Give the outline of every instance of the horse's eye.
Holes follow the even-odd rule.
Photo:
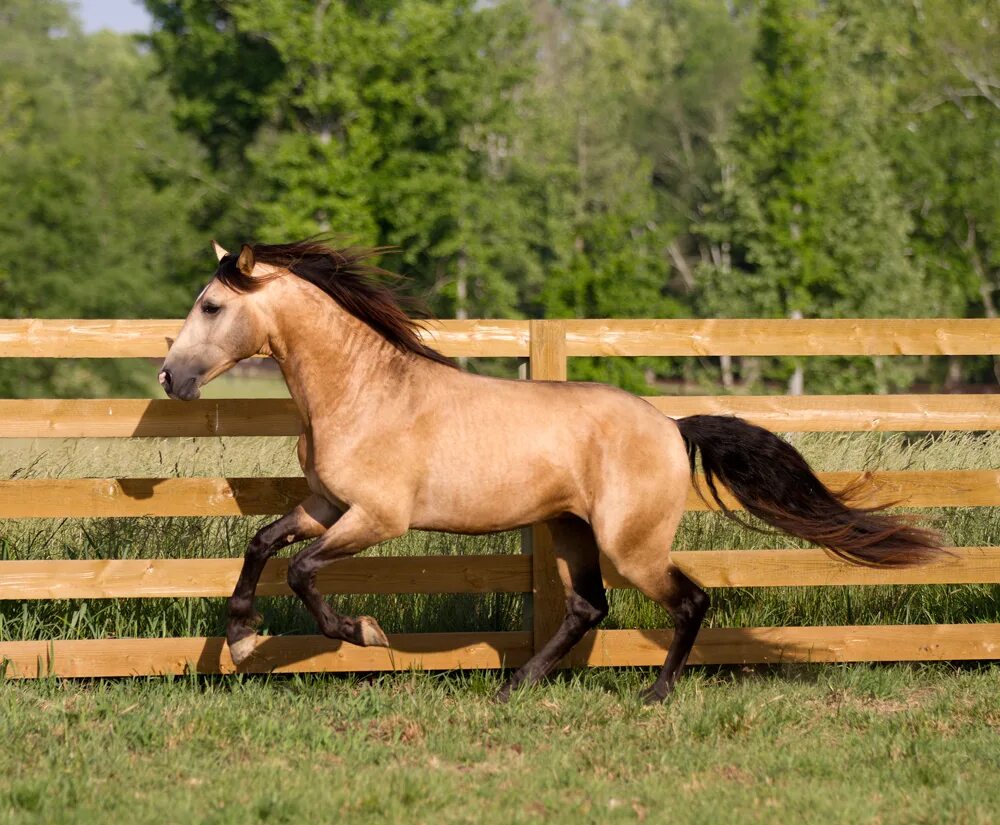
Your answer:
[[[207,303],[202,303],[202,312],[208,315],[214,315],[218,313],[222,308],[218,305]]]

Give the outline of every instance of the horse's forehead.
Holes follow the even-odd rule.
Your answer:
[[[195,299],[195,303],[198,303],[207,293],[214,285],[218,284],[220,288],[227,292],[232,292],[227,288],[217,278],[213,277],[201,290],[197,295]]]

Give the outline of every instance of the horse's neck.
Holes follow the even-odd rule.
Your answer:
[[[310,307],[310,314],[301,314],[291,311],[282,312],[272,350],[280,366],[290,393],[307,428],[317,415],[345,417],[361,415],[370,405],[384,403],[385,396],[396,397],[421,365],[416,362],[424,359],[400,352],[365,324],[352,316],[332,301],[324,301],[321,312],[317,316],[315,304]]]

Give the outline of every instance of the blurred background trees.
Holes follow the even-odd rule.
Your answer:
[[[145,0],[155,24],[149,37],[81,33],[69,5],[59,0],[0,0],[0,316],[143,316],[182,314],[212,269],[206,241],[286,240],[319,232],[341,233],[349,242],[396,246],[382,263],[407,274],[435,312],[444,317],[758,317],[997,316],[1000,282],[1000,7],[995,0],[824,0],[494,0]],[[720,361],[573,359],[577,377],[612,380],[636,390],[665,380],[720,381],[736,392],[894,390],[923,380],[946,386],[996,380],[987,360],[887,365],[864,358],[810,364],[808,374],[788,358]],[[76,380],[100,395],[129,381],[127,374],[94,368],[62,377],[37,363],[35,383],[51,392]],[[0,392],[11,393],[6,368],[0,365]]]

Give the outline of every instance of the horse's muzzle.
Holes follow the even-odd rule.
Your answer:
[[[193,400],[200,397],[199,381],[197,374],[185,380],[180,380],[165,366],[158,375],[159,383],[169,397],[178,400]]]

